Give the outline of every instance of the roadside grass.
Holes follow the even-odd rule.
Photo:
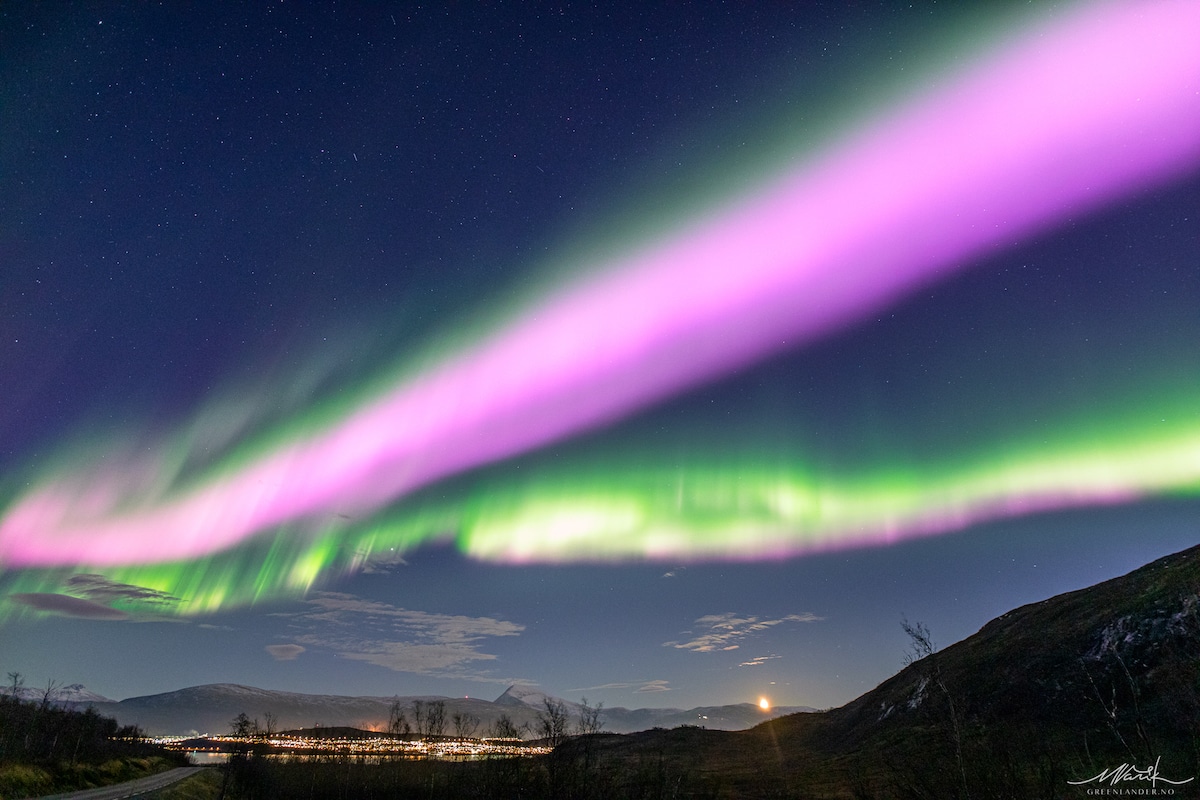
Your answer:
[[[222,769],[216,767],[208,767],[200,772],[172,785],[150,793],[139,796],[140,800],[215,800],[220,796],[223,777]]]
[[[0,798],[23,798],[95,788],[149,776],[179,766],[173,760],[159,756],[145,757],[130,757],[109,759],[100,763],[81,763],[73,764],[63,761],[48,765],[44,764],[35,765],[22,762],[0,764]]]

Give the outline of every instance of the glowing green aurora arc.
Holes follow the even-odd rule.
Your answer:
[[[993,249],[1193,168],[1200,158],[1200,13],[1192,2],[1097,3],[1048,20],[1002,43],[931,92],[889,109],[794,170],[560,287],[461,352],[384,382],[328,418],[273,430],[195,468],[196,427],[137,461],[45,472],[8,500],[0,521],[0,563],[8,569],[5,590],[31,601],[44,592],[97,592],[83,574],[154,591],[109,597],[116,611],[204,612],[305,591],[323,576],[360,568],[383,555],[449,537],[471,556],[514,562],[578,560],[764,558],[898,540],[1019,514],[1194,491],[1200,484],[1199,384],[1186,377],[1168,387],[1149,386],[1091,411],[1085,425],[1065,417],[1033,434],[981,442],[912,462],[859,463],[838,471],[782,447],[769,457],[707,455],[616,460],[592,457],[519,477],[486,469],[471,482],[456,477],[616,421],[691,387],[860,319]]]

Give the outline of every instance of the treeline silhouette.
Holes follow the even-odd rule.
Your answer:
[[[12,679],[13,689],[0,694],[0,797],[23,796],[109,784],[135,778],[187,762],[182,755],[171,754],[147,741],[135,725],[122,726],[114,719],[102,716],[92,708],[74,710],[57,704],[48,690],[37,700],[25,700],[20,695],[20,676]]]
[[[145,743],[140,731],[136,726],[119,726],[116,720],[102,716],[91,707],[81,711],[70,710],[53,705],[5,697],[0,704],[0,764],[16,762],[40,764],[53,764],[59,761],[74,763],[100,760],[133,754],[158,755],[158,749]]]

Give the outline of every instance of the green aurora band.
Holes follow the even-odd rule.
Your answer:
[[[398,500],[381,512],[362,519],[339,515],[280,528],[212,556],[159,564],[10,570],[0,574],[0,594],[71,593],[70,577],[101,572],[108,580],[168,595],[174,602],[131,597],[107,601],[116,610],[137,616],[206,614],[297,596],[346,574],[378,568],[425,544],[447,541],[472,558],[508,563],[659,560],[762,559],[888,542],[969,527],[975,523],[1037,512],[1200,493],[1200,379],[1169,369],[1181,356],[1167,351],[1120,375],[1107,403],[1092,405],[1060,401],[1048,414],[1026,409],[993,430],[950,445],[951,435],[919,457],[900,452],[861,455],[830,466],[826,452],[804,440],[782,442],[763,430],[733,452],[704,440],[684,457],[629,443],[603,451],[588,443],[567,448],[567,456],[534,458],[531,469],[515,472],[500,465],[478,469]],[[291,395],[230,392],[154,451],[172,456],[144,467],[147,494],[169,494],[236,471],[259,455],[320,430],[406,375],[415,375],[454,348],[443,346],[391,369],[356,378],[350,391],[335,359],[293,382]],[[30,475],[10,476],[0,490],[0,511],[20,497],[22,488],[87,463],[131,462],[146,445],[145,437],[117,435],[72,446]],[[0,602],[0,620],[39,612],[25,604]],[[578,246],[575,256],[589,263],[595,249],[612,250],[611,243]],[[481,330],[463,330],[454,345],[468,344]],[[1148,335],[1138,351],[1153,352],[1156,337]],[[978,414],[1000,411],[983,404]]]
[[[1159,402],[1142,410],[1061,432],[1055,440],[996,444],[988,457],[879,465],[839,478],[801,461],[776,457],[667,465],[664,459],[622,460],[584,459],[573,465],[540,468],[518,479],[500,471],[435,500],[421,495],[400,503],[388,513],[360,524],[341,518],[320,531],[279,530],[269,539],[194,561],[97,569],[22,570],[5,577],[4,593],[65,592],[70,576],[102,571],[108,579],[170,595],[177,603],[129,600],[112,603],[119,610],[138,615],[210,613],[303,594],[312,587],[430,543],[449,541],[470,557],[511,563],[654,560],[760,559],[891,542],[911,536],[960,529],[979,522],[1042,511],[1131,501],[1151,496],[1200,494],[1200,423],[1182,412],[1200,399],[1200,391],[1169,405]],[[10,602],[2,607],[9,615],[34,612]],[[1096,429],[1121,431],[1121,436],[1094,437]]]

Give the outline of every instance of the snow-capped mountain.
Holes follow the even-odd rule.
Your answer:
[[[471,698],[424,696],[360,696],[316,695],[270,690],[234,684],[211,684],[114,702],[110,700],[80,701],[76,705],[92,705],[102,714],[116,718],[122,725],[136,724],[149,734],[174,735],[229,732],[231,722],[240,712],[264,722],[267,714],[271,714],[277,730],[308,728],[316,726],[385,729],[393,703],[398,701],[411,723],[415,721],[415,703],[443,702],[447,733],[453,732],[453,715],[478,720],[475,732],[484,735],[504,715],[516,726],[536,733],[539,711],[544,713],[546,701],[563,703],[573,721],[579,718],[581,707],[528,686],[512,685],[493,701]],[[746,728],[772,717],[810,708],[777,708],[767,713],[750,704],[689,709],[603,709],[601,715],[602,728],[612,732],[631,732],[654,727],[671,727],[686,724],[731,730]]]

